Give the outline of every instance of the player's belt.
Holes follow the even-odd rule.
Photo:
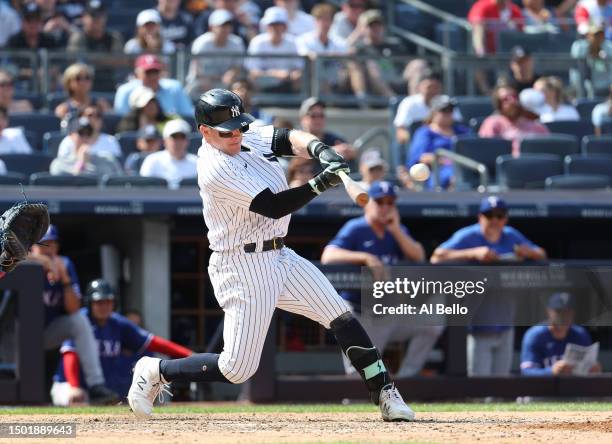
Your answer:
[[[284,238],[279,237],[263,241],[261,252],[265,252],[267,251],[280,249],[284,247]],[[244,251],[247,253],[252,253],[256,252],[257,244],[255,243],[244,244]]]

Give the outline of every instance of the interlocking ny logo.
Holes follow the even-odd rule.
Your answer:
[[[233,105],[235,106],[232,106],[230,111],[232,115],[232,117],[236,117],[240,115],[240,111],[238,106],[237,105]]]

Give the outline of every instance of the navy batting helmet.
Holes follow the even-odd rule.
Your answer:
[[[249,124],[255,121],[254,117],[244,111],[243,103],[240,97],[236,94],[228,90],[222,89],[211,89],[200,96],[195,108],[195,119],[198,125],[205,125],[220,131],[231,131],[241,128],[248,128]]]
[[[86,298],[89,303],[97,301],[108,300],[115,300],[115,295],[111,286],[104,278],[100,278],[92,281],[89,284],[86,291]]]

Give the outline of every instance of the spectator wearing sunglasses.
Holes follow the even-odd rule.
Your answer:
[[[512,261],[541,261],[547,258],[545,250],[533,243],[515,228],[508,226],[508,209],[505,201],[496,196],[490,196],[483,199],[481,203],[477,223],[463,228],[454,233],[451,238],[437,247],[431,258],[431,263],[438,264],[455,262],[489,264]],[[509,376],[511,366],[514,337],[514,329],[510,326],[512,319],[501,318],[512,315],[513,306],[502,306],[505,302],[486,297],[473,314],[472,323],[469,329],[467,348],[468,376]]]
[[[33,107],[29,100],[22,99],[15,99],[14,95],[15,91],[15,81],[13,75],[6,70],[0,69],[0,107],[6,108],[9,113],[32,112]]]
[[[191,129],[188,123],[181,119],[176,119],[168,122],[165,126],[163,132],[164,145],[165,149],[160,151],[149,154],[144,160],[140,169],[140,175],[148,177],[158,177],[166,179],[170,188],[177,189],[182,179],[197,177],[197,156],[188,152],[188,137],[191,132]]]
[[[90,105],[97,105],[103,113],[111,110],[111,105],[104,99],[96,99],[91,96],[91,92],[93,83],[93,71],[90,66],[80,63],[76,63],[67,67],[63,74],[62,83],[65,92],[68,96],[66,100],[55,107],[55,114],[58,118],[63,119],[70,115],[74,116],[80,113],[86,107]]]

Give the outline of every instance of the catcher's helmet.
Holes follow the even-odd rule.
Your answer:
[[[87,300],[89,303],[97,301],[108,300],[114,300],[115,296],[111,286],[105,279],[100,278],[94,280],[90,282],[87,288],[86,293]]]
[[[236,94],[230,91],[223,89],[211,89],[200,96],[195,108],[195,118],[197,125],[205,125],[220,131],[232,131],[236,129],[247,127],[251,123],[255,121],[255,118],[249,114],[244,112],[244,107],[241,98]]]

